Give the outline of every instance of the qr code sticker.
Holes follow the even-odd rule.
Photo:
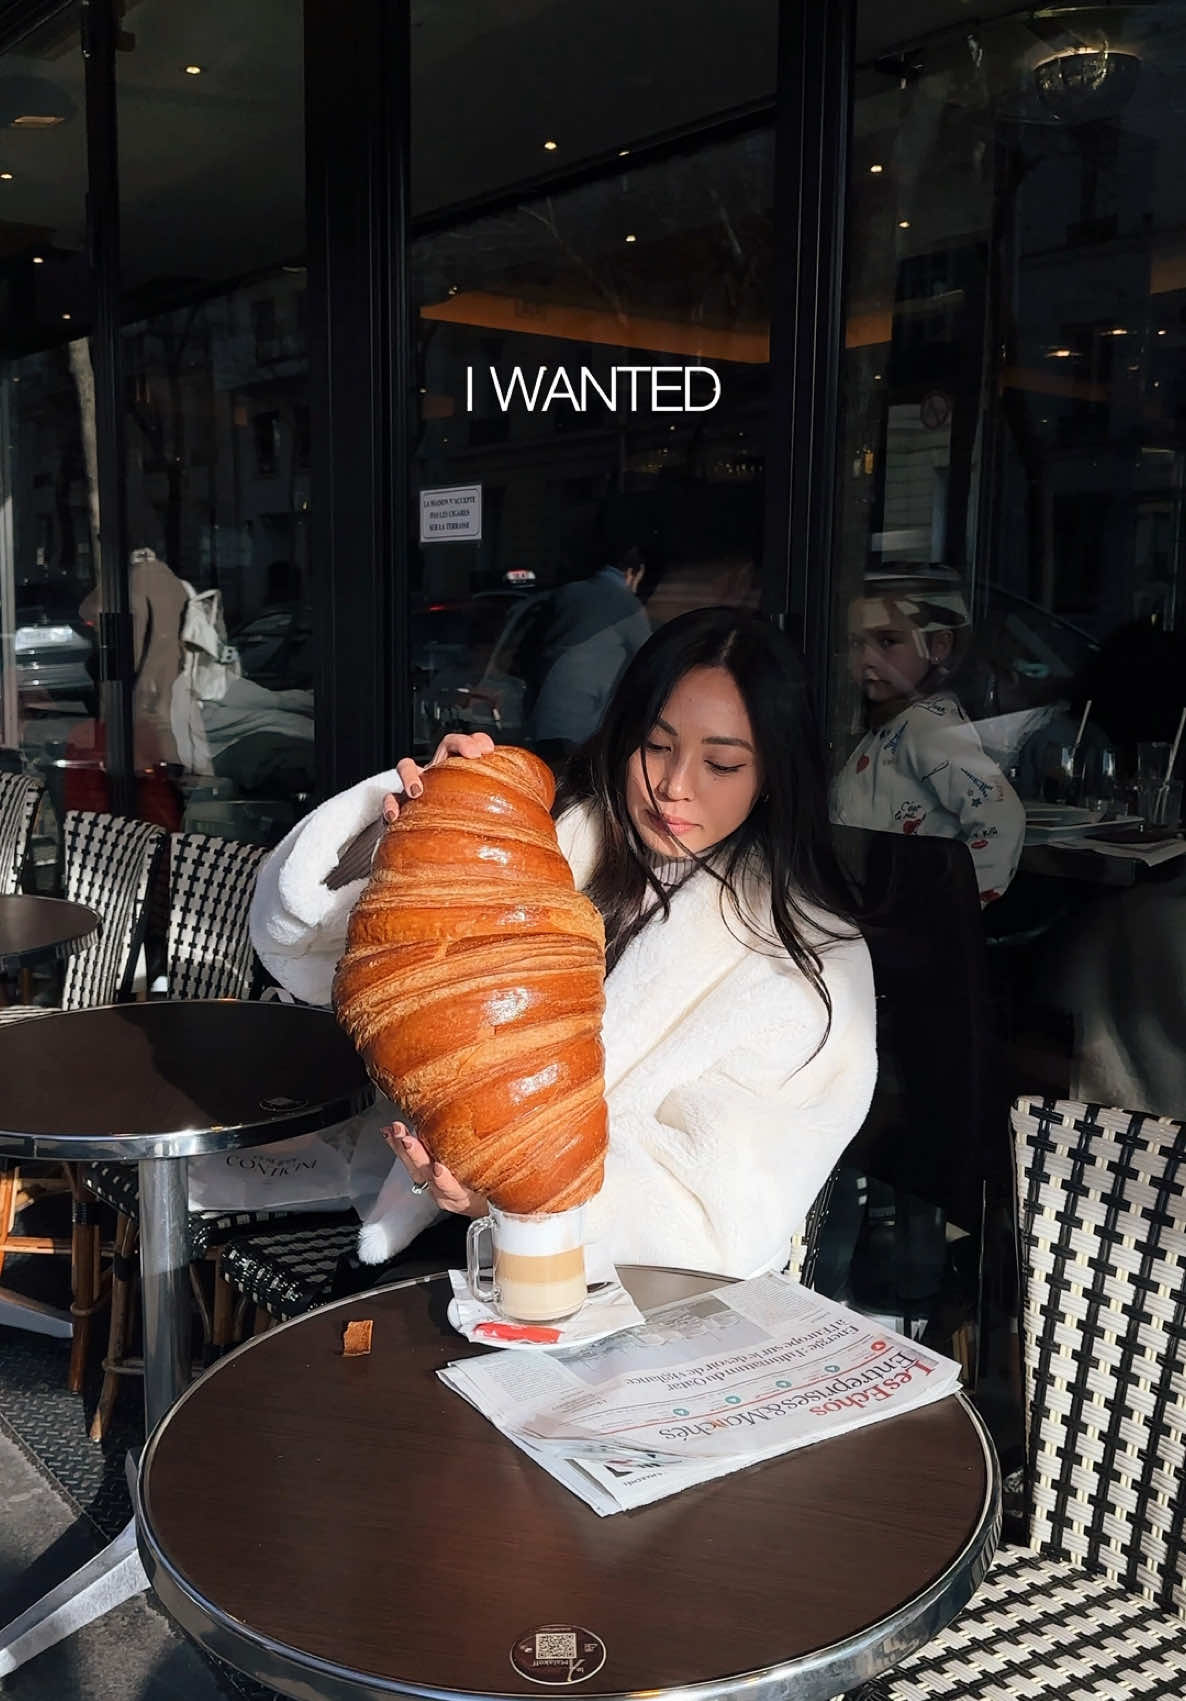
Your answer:
[[[535,1658],[537,1662],[574,1662],[577,1657],[577,1638],[575,1632],[537,1632],[535,1636]]]

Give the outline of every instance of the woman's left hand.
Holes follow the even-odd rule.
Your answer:
[[[423,1144],[404,1124],[394,1123],[383,1130],[383,1137],[416,1185],[429,1191],[438,1207],[444,1211],[476,1218],[487,1214],[487,1202],[484,1196],[467,1188],[457,1180],[444,1164],[433,1161]]]

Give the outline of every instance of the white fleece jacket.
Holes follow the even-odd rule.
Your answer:
[[[672,895],[670,917],[650,922],[627,948],[606,983],[607,1006],[603,1029],[610,1133],[604,1187],[590,1207],[593,1232],[615,1261],[665,1264],[741,1277],[779,1266],[825,1179],[864,1120],[876,1077],[874,986],[867,948],[860,937],[820,945],[833,1011],[830,1035],[815,1057],[827,1021],[822,1001],[786,954],[743,930],[710,874],[698,873]],[[252,941],[269,971],[299,999],[326,1005],[359,883],[333,894],[321,883],[347,841],[380,813],[383,794],[402,789],[390,771],[331,799],[295,827],[262,867],[252,911]],[[416,1231],[399,1165],[361,1238],[360,1254],[374,1263],[395,1255]],[[585,811],[573,811],[558,824],[558,836],[579,888],[591,873],[597,846],[595,823]]]

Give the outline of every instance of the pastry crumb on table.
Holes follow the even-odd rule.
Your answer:
[[[370,1353],[372,1344],[373,1319],[351,1320],[344,1325],[342,1340],[342,1356],[363,1356]]]

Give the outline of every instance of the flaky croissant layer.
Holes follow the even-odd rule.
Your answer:
[[[547,765],[527,751],[502,746],[478,760],[455,758],[423,772],[423,796],[406,801],[376,852],[370,879],[350,918],[346,950],[335,975],[333,998],[338,1018],[354,1040],[376,1086],[403,1108],[428,1150],[462,1182],[504,1209],[520,1213],[558,1212],[589,1199],[601,1186],[607,1135],[601,1024],[604,1007],[604,932],[598,910],[576,890],[550,816],[555,784]]]

